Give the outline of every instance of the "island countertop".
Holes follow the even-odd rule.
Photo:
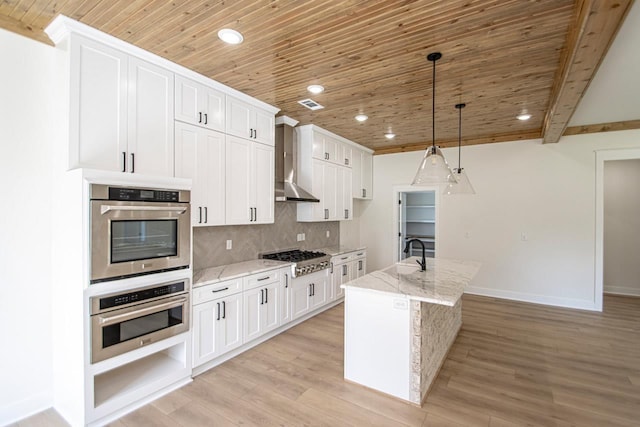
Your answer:
[[[381,270],[373,272],[341,286],[345,289],[349,288],[366,290],[408,297],[407,299],[449,306],[454,306],[461,297],[465,288],[478,271],[481,265],[478,261],[457,260],[438,258],[426,258],[427,267],[425,272],[420,271],[420,267],[416,262],[420,257],[410,257],[401,262]]]

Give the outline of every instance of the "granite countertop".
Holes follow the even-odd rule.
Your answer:
[[[315,249],[320,252],[323,252],[331,256],[336,256],[351,252],[357,251],[366,250],[366,247],[362,246],[351,247],[342,245],[334,246]]]
[[[453,260],[438,258],[426,258],[427,268],[426,272],[421,272],[419,266],[415,261],[420,257],[412,257],[382,270],[376,271],[349,282],[341,287],[367,290],[401,296],[405,296],[413,300],[450,306],[454,306],[463,294],[465,288],[480,269],[481,263],[474,261]]]
[[[241,277],[253,274],[276,269],[292,265],[291,263],[265,259],[257,259],[226,265],[194,271],[193,276],[193,287],[197,287],[222,281]]]

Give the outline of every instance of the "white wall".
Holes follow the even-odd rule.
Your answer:
[[[55,53],[53,48],[0,29],[0,54],[2,61],[0,68],[0,138],[2,149],[0,160],[0,182],[2,182],[0,218],[0,317],[2,350],[0,354],[1,377],[0,382],[0,426],[47,408],[52,405],[51,254],[51,237],[52,173],[50,132],[54,127],[55,107],[50,93],[53,83],[51,69]]]
[[[467,291],[474,293],[541,303],[588,309],[596,309],[594,296],[595,208],[595,150],[617,148],[640,147],[640,130],[564,137],[560,143],[543,145],[540,140],[523,141],[463,147],[462,164],[477,192],[475,196],[441,196],[439,219],[439,257],[470,259],[481,261],[484,265]],[[412,152],[388,155],[374,156],[374,200],[363,206],[359,220],[361,243],[368,248],[368,271],[374,271],[394,262],[395,244],[393,213],[396,206],[393,197],[393,186],[410,184],[424,152]],[[456,163],[457,149],[444,149],[445,157]]]
[[[640,252],[640,192],[638,188],[640,181],[640,158],[631,160],[605,161],[604,167],[604,292],[616,293],[640,296],[640,264],[637,257]]]

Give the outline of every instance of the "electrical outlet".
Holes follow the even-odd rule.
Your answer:
[[[330,236],[330,231],[328,230],[326,230],[326,237],[329,238]]]
[[[302,234],[298,233],[300,234],[297,234],[297,240],[298,242],[303,240],[302,238]]]
[[[301,236],[302,236],[301,240],[304,241],[306,239],[305,234],[306,233],[302,233]]]
[[[228,250],[232,249],[232,240],[227,240],[226,243],[226,249]]]

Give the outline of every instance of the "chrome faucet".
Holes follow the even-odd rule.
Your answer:
[[[422,259],[421,261],[417,260],[416,261],[421,267],[421,271],[426,271],[426,259],[425,255],[426,249],[424,243],[419,239],[414,238],[414,239],[407,241],[404,251],[404,253],[408,253],[412,242],[418,242],[421,244],[422,248]]]

